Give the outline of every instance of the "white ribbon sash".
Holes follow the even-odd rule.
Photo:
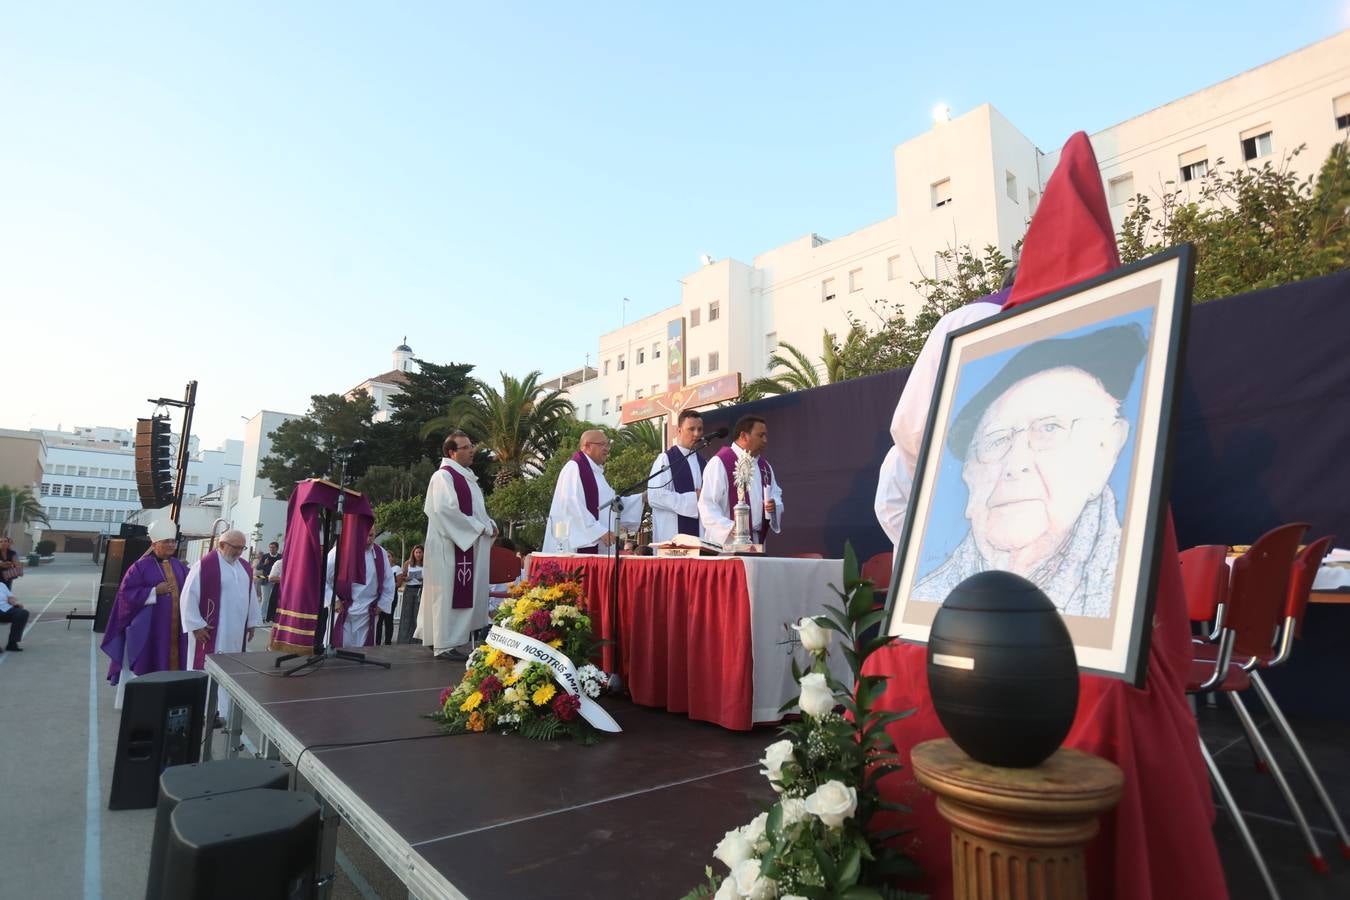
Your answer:
[[[588,723],[599,730],[614,733],[623,731],[617,722],[598,704],[586,695],[582,689],[580,677],[570,659],[564,654],[544,643],[519,633],[493,625],[485,641],[488,645],[515,658],[540,662],[550,669],[555,680],[570,694],[577,697],[580,702],[579,712]]]

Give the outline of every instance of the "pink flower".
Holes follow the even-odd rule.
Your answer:
[[[529,617],[529,622],[534,629],[539,630],[548,629],[551,623],[551,615],[548,611],[542,610],[537,610]]]
[[[447,686],[441,693],[439,697],[439,703],[440,707],[444,707],[448,699],[453,692],[455,686]]]
[[[544,643],[549,643],[556,639],[560,636],[556,630],[548,629],[537,633],[536,638]]]
[[[579,697],[566,693],[559,693],[552,702],[552,710],[559,720],[566,722],[575,718],[578,712],[580,704]]]
[[[479,683],[478,689],[483,695],[485,699],[490,701],[493,697],[503,689],[503,685],[495,675],[489,675]]]

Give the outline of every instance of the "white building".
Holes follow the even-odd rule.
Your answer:
[[[358,392],[363,390],[375,400],[376,411],[373,417],[374,422],[388,421],[391,414],[390,399],[403,391],[403,386],[407,381],[407,371],[417,371],[413,350],[407,345],[405,336],[404,341],[393,350],[393,369],[367,379],[345,393],[344,397],[349,400]]]
[[[225,506],[229,511],[226,517],[261,547],[272,541],[283,542],[286,521],[287,501],[278,499],[270,482],[257,474],[261,460],[271,453],[271,434],[284,422],[302,417],[296,414],[262,410],[249,419],[245,429],[241,468],[241,476],[233,503]]]
[[[616,426],[623,401],[665,391],[664,345],[667,321],[685,319],[687,382],[693,383],[738,370],[746,381],[766,374],[768,357],[782,340],[819,359],[823,330],[845,335],[851,315],[867,322],[877,301],[900,302],[911,315],[921,302],[911,284],[926,275],[946,274],[937,254],[956,245],[996,246],[1008,254],[1021,237],[1058,160],[1059,150],[1046,154],[988,103],[897,146],[894,151],[896,215],[830,241],[812,233],[757,255],[748,264],[731,258],[709,263],[683,278],[679,303],[599,338],[598,366],[552,379],[576,406],[579,418]],[[1350,31],[1346,31],[1092,135],[1114,224],[1119,228],[1134,194],[1194,189],[1196,180],[1223,159],[1227,167],[1281,163],[1296,146],[1308,146],[1290,165],[1300,175],[1315,174],[1332,146],[1350,137]]]

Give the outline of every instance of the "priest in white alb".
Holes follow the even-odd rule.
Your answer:
[[[197,670],[203,669],[206,654],[243,652],[255,629],[262,624],[262,612],[253,587],[253,571],[242,558],[247,539],[242,531],[230,529],[220,536],[217,548],[204,556],[190,567],[180,595],[180,619],[183,632],[188,635],[187,668]],[[228,697],[221,696],[220,715],[228,714]]]
[[[739,419],[733,430],[733,443],[719,450],[706,467],[699,502],[699,510],[704,536],[709,541],[722,544],[729,543],[734,527],[734,507],[741,500],[740,491],[734,484],[734,471],[742,459],[750,459],[751,478],[745,499],[750,508],[750,542],[763,545],[770,530],[776,533],[781,532],[783,507],[782,489],[762,452],[767,446],[767,423],[760,417],[748,415]]]
[[[561,470],[554,492],[543,547],[545,553],[567,552],[592,553],[607,551],[615,545],[615,528],[637,529],[645,506],[643,495],[624,496],[622,513],[615,515],[612,503],[616,494],[605,478],[604,467],[610,453],[610,441],[603,431],[592,430],[582,433],[580,448]]]
[[[350,586],[350,596],[344,596],[334,585],[337,547],[330,551],[327,557],[326,570],[327,593],[336,610],[331,643],[336,648],[350,648],[376,645],[375,625],[377,612],[391,613],[395,592],[395,568],[383,547],[375,543],[376,532],[372,527],[367,537],[363,569],[366,580],[362,583],[353,582]]]
[[[430,480],[424,505],[428,523],[424,552],[423,587],[415,636],[438,655],[461,661],[467,658],[466,647],[474,631],[489,624],[488,604],[490,553],[496,529],[471,466],[476,445],[464,432],[456,430],[444,439],[442,465]]]
[[[652,509],[653,543],[664,543],[673,539],[678,533],[701,538],[698,504],[703,475],[703,460],[693,451],[702,436],[704,428],[701,414],[695,410],[683,410],[678,417],[675,443],[664,453],[658,455],[652,465],[647,497]]]

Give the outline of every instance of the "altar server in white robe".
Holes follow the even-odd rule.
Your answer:
[[[703,464],[697,453],[691,452],[702,436],[704,428],[701,414],[695,410],[684,410],[678,415],[676,441],[667,452],[658,455],[652,465],[647,497],[652,509],[653,543],[665,543],[681,533],[695,537],[701,537],[702,531],[699,519],[698,498],[702,486]]]
[[[206,655],[213,653],[231,653],[244,651],[256,628],[262,624],[262,612],[254,590],[252,569],[241,557],[246,547],[246,536],[240,530],[230,529],[220,536],[217,547],[191,566],[180,595],[180,617],[183,631],[188,635],[187,662],[190,669],[203,670]],[[221,694],[219,714],[228,715],[229,708],[228,697]]]
[[[336,608],[334,647],[350,649],[376,645],[373,629],[379,612],[390,613],[395,595],[395,567],[384,548],[375,543],[376,534],[373,527],[368,534],[364,565],[365,583],[352,583],[350,600],[337,594],[334,584],[337,547],[328,552],[326,564],[326,592],[331,604]],[[340,628],[341,640],[336,639]]]
[[[603,467],[610,454],[610,441],[603,431],[591,430],[581,435],[581,447],[564,466],[555,487],[543,547],[545,553],[572,551],[582,553],[606,552],[615,545],[616,536],[612,528],[618,527],[636,531],[646,505],[641,494],[623,497],[623,511],[617,516],[612,516],[612,507],[607,506],[614,498],[615,492],[605,479]]]
[[[758,416],[746,415],[738,421],[733,430],[733,443],[719,450],[706,467],[699,502],[699,510],[704,535],[707,540],[722,544],[729,543],[734,527],[734,510],[739,492],[733,489],[729,499],[729,486],[733,479],[735,467],[742,458],[750,458],[752,475],[746,499],[751,511],[751,543],[764,544],[770,530],[775,533],[782,532],[783,498],[781,487],[763,454],[767,446],[767,422]]]
[[[466,433],[456,430],[444,440],[442,466],[430,479],[424,506],[428,527],[424,550],[423,587],[415,636],[436,653],[458,661],[467,658],[466,647],[474,631],[489,624],[488,604],[490,556],[496,528],[485,507],[484,498],[471,466],[476,447]]]

